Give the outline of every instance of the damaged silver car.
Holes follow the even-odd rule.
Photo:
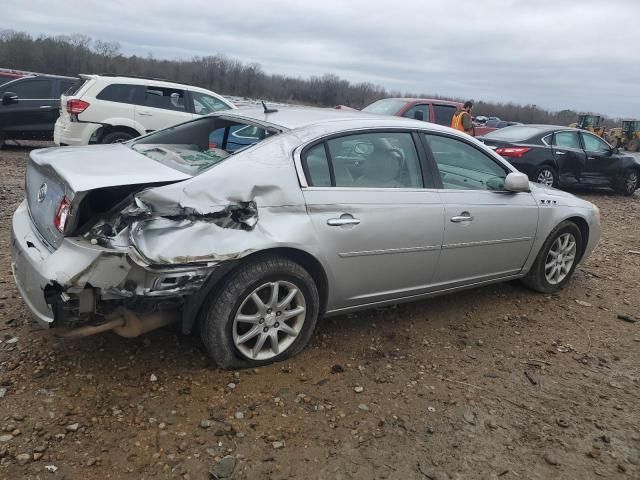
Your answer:
[[[26,199],[13,215],[12,263],[18,289],[39,324],[63,330],[70,337],[109,331],[132,337],[176,321],[185,335],[197,328],[212,359],[223,368],[247,367],[282,360],[300,351],[310,339],[318,318],[364,308],[401,302],[517,278],[539,292],[554,292],[567,283],[578,263],[592,252],[601,234],[598,208],[565,192],[534,185],[490,149],[470,137],[444,127],[413,120],[351,112],[305,108],[265,109],[222,111],[121,144],[35,150],[30,153],[26,174]]]

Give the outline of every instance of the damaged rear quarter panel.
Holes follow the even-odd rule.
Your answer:
[[[251,253],[272,248],[287,247],[303,250],[315,256],[321,263],[326,264],[319,256],[319,252],[309,252],[308,246],[316,244],[314,231],[309,219],[293,161],[292,152],[301,142],[293,133],[284,133],[229,158],[190,180],[166,186],[146,190],[136,195],[136,201],[149,210],[149,216],[132,224],[130,238],[137,251],[152,265],[174,265],[197,262],[212,262],[243,258]]]

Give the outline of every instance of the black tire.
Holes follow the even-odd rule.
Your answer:
[[[638,171],[633,169],[629,169],[620,176],[617,180],[614,186],[614,190],[620,195],[629,196],[633,195],[638,188],[639,180],[639,176]]]
[[[626,149],[631,152],[635,152],[639,150],[640,148],[640,141],[636,138],[630,140],[627,144],[627,145]]]
[[[579,257],[582,251],[583,240],[581,231],[576,224],[570,221],[564,221],[557,226],[551,233],[541,248],[529,272],[521,281],[528,287],[536,291],[543,293],[552,293],[562,289],[572,276],[578,263]],[[551,248],[559,237],[567,233],[571,234],[575,240],[575,259],[566,276],[559,282],[554,284],[549,282],[546,277],[545,266]]]
[[[202,310],[199,321],[200,336],[210,356],[218,367],[225,369],[246,368],[254,367],[284,360],[298,353],[305,347],[312,335],[317,322],[319,311],[319,297],[316,285],[308,272],[298,264],[284,257],[268,255],[256,258],[238,267],[224,282],[222,288],[209,297]],[[306,305],[306,313],[300,330],[292,344],[277,355],[266,360],[258,360],[250,358],[243,354],[235,344],[233,337],[234,319],[242,304],[255,289],[266,283],[280,281],[292,283],[304,297]]]
[[[132,134],[122,131],[117,131],[106,134],[101,140],[100,143],[105,144],[121,143],[135,138]]]
[[[533,180],[537,183],[557,188],[558,184],[558,175],[554,167],[547,165],[545,165],[537,170]],[[548,171],[548,175],[551,175],[552,180],[550,185],[545,184],[541,179],[544,173]]]

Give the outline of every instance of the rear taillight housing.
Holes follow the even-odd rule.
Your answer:
[[[517,158],[522,158],[524,154],[525,154],[531,150],[531,148],[525,147],[503,147],[495,149],[495,152],[504,157]]]
[[[90,105],[88,102],[82,100],[76,99],[71,99],[67,101],[67,112],[71,114],[79,114],[85,111]]]
[[[54,218],[54,226],[59,232],[64,233],[64,232],[71,208],[71,201],[65,196],[61,201],[56,211]]]

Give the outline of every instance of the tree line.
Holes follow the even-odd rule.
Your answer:
[[[368,82],[352,83],[332,73],[304,78],[266,73],[258,63],[239,61],[221,54],[206,56],[195,56],[187,60],[170,60],[122,54],[120,43],[95,40],[84,34],[53,36],[42,35],[35,37],[23,32],[4,30],[0,32],[0,67],[72,76],[82,73],[106,73],[152,77],[203,87],[225,95],[327,107],[345,105],[360,109],[376,100],[387,97],[416,97],[448,99],[462,101],[467,99],[448,98],[436,95],[393,91]],[[505,120],[527,123],[540,123],[565,125],[577,120],[578,112],[571,110],[551,111],[532,105],[478,101],[474,105],[474,115],[497,116]],[[607,118],[607,123],[611,125],[613,121]]]

